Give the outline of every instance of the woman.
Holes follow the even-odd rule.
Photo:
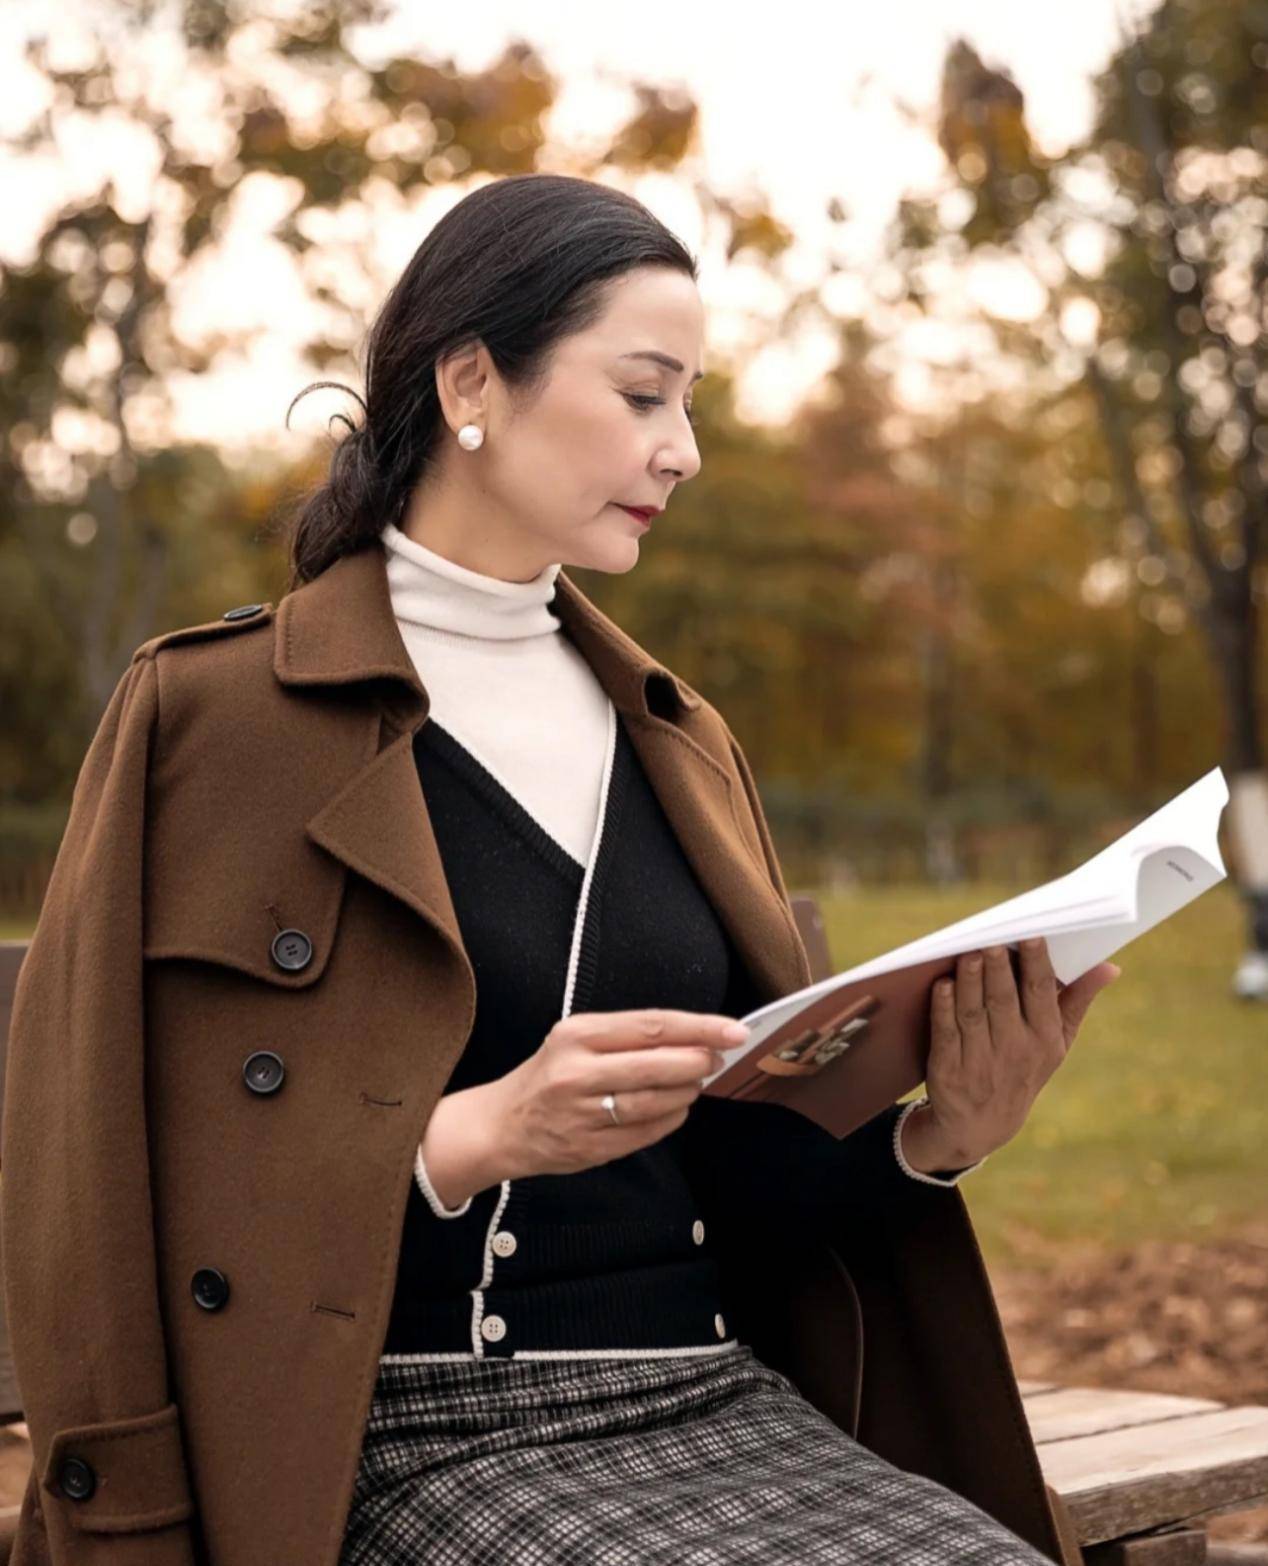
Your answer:
[[[955,1181],[1014,1134],[1112,964],[1058,993],[1043,949],[1023,953],[1024,1007],[1003,953],[961,963],[954,996],[934,999],[928,1101],[892,1107],[840,1142],[781,1106],[713,1100],[698,1091],[739,1015],[810,978],[750,769],[720,714],[584,599],[560,566],[630,570],[654,510],[701,466],[689,420],[703,325],[692,257],[637,201],[585,180],[534,174],[484,185],[439,221],[389,296],[370,335],[366,410],[294,529],[290,591],[139,647],[95,735],[14,1004],[0,1190],[11,1335],[36,1458],[13,1561],[141,1566],[595,1561],[1027,1563],[1073,1557],[1055,1530]]]

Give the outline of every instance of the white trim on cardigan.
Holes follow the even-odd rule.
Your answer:
[[[950,1177],[942,1177],[918,1171],[910,1166],[903,1154],[901,1142],[902,1129],[909,1115],[917,1108],[929,1104],[929,1098],[923,1095],[905,1105],[895,1123],[893,1141],[895,1155],[902,1170],[913,1179],[927,1183],[947,1187],[957,1184],[966,1175],[981,1167],[989,1154]]]
[[[584,936],[585,918],[600,847],[603,837],[610,783],[614,764],[617,728],[615,706],[609,697],[607,705],[607,738],[601,779],[599,807],[575,920],[564,995],[562,1003],[561,1019],[571,1015],[580,950]]]
[[[573,927],[571,948],[560,1018],[567,1017],[571,1011],[589,896],[603,836],[610,782],[614,763],[617,730],[615,706],[609,698],[607,705],[607,738],[597,816]],[[484,1291],[492,1283],[495,1265],[493,1241],[510,1194],[511,1179],[504,1179],[501,1184],[501,1194],[486,1233],[481,1284],[471,1291],[473,1303],[471,1330],[473,1350],[477,1357],[485,1358],[481,1327],[484,1310]],[[415,1164],[421,1164],[421,1143]]]
[[[433,1213],[438,1217],[444,1219],[460,1217],[469,1210],[473,1196],[469,1196],[460,1207],[449,1209],[444,1206],[430,1181],[423,1158],[421,1141],[416,1152],[414,1168],[415,1176],[420,1189]]]
[[[513,1351],[509,1358],[524,1360],[545,1360],[640,1359],[658,1357],[684,1357],[734,1353],[740,1346],[738,1338],[731,1338],[721,1343],[668,1348],[648,1348],[597,1350],[565,1350]],[[380,1363],[472,1362],[473,1354],[463,1351],[410,1352],[380,1355]]]

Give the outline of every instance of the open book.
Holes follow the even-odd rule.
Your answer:
[[[1018,971],[1017,942],[1043,935],[1058,983],[1068,984],[1227,876],[1218,844],[1219,820],[1230,793],[1218,766],[1127,833],[1065,875],[844,972],[780,998],[744,1016],[750,1037],[723,1052],[724,1064],[704,1080],[706,1095],[783,1102],[841,1138],[924,1082],[929,1049],[932,984],[943,976],[954,976],[957,956],[992,944],[1009,947],[1015,975]]]

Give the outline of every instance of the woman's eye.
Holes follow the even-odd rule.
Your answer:
[[[640,411],[647,412],[651,406],[664,406],[664,399],[645,395],[626,393],[625,395],[629,401],[639,407]],[[686,405],[688,421],[694,427],[698,422],[691,407]]]

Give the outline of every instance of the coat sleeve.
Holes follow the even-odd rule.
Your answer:
[[[893,1104],[841,1139],[786,1105],[701,1096],[677,1135],[688,1177],[703,1204],[715,1211],[737,1214],[769,1233],[794,1238],[820,1234],[851,1214],[862,1215],[915,1182],[950,1189],[968,1169],[927,1175],[907,1173],[897,1156],[895,1135],[907,1104]],[[792,915],[791,902],[756,783],[741,746],[728,728],[731,751],[758,835],[772,884]],[[732,981],[721,1012],[739,1017],[761,1004],[740,964],[733,962]]]
[[[193,1500],[183,1452],[180,1411],[172,1399],[158,1289],[147,1134],[142,956],[148,762],[158,717],[158,674],[154,657],[139,650],[113,692],[82,765],[35,932],[19,971],[11,1015],[0,1144],[0,1217],[6,1306],[15,1368],[35,1462],[12,1560],[22,1566],[193,1566]]]

